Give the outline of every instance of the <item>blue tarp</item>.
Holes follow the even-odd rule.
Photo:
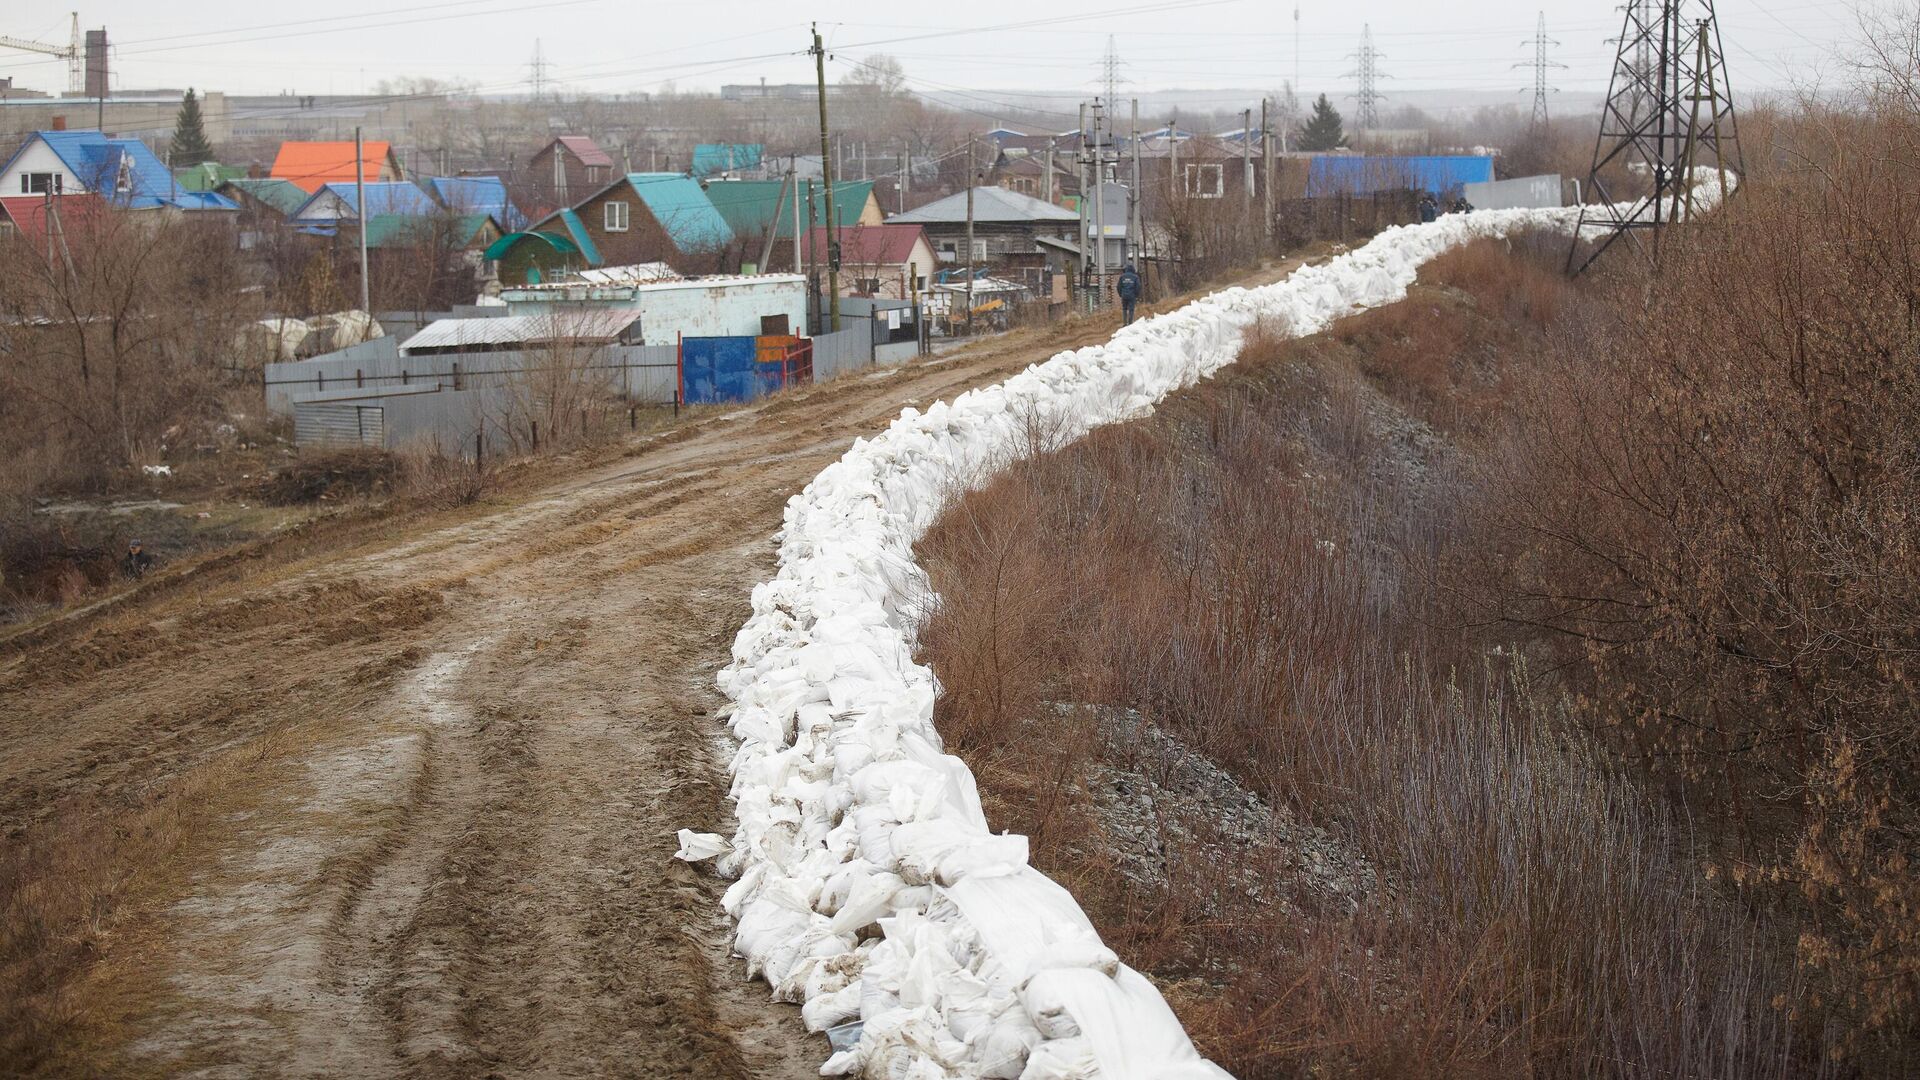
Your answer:
[[[1384,191],[1403,190],[1427,191],[1441,197],[1457,196],[1465,184],[1487,182],[1493,180],[1493,164],[1491,156],[1410,156],[1320,155],[1311,159],[1307,193],[1311,197],[1345,194],[1361,195]]]
[[[762,363],[757,361],[757,339],[751,336],[727,336],[723,337],[689,337],[681,340],[682,401],[688,404],[708,404],[749,402],[779,389],[782,381],[782,364],[775,362]]]

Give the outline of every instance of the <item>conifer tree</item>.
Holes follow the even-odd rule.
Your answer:
[[[1312,113],[1298,133],[1297,145],[1303,151],[1329,151],[1339,148],[1346,142],[1341,115],[1334,109],[1325,94],[1321,94],[1314,103]]]
[[[200,105],[194,90],[189,87],[179,111],[171,143],[170,165],[175,168],[189,168],[214,159],[214,153],[205,133]]]

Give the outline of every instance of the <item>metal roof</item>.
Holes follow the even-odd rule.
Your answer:
[[[697,144],[693,150],[691,172],[696,177],[705,177],[720,172],[735,170],[756,169],[761,164],[764,148],[763,144]]]
[[[270,174],[272,178],[286,180],[309,192],[314,192],[327,183],[342,181],[349,183],[356,181],[355,168],[356,144],[350,141],[342,142],[287,141],[281,144]],[[370,183],[379,180],[383,166],[390,157],[390,143],[386,141],[363,141],[359,148],[360,178]]]
[[[233,189],[285,215],[293,215],[311,198],[309,193],[288,181],[275,179],[249,179],[229,180],[219,186],[223,189]]]
[[[436,320],[400,344],[401,353],[410,354],[423,350],[456,351],[469,348],[478,351],[514,346],[530,346],[560,342],[603,344],[614,342],[642,315],[637,308],[603,307],[549,314]]]
[[[309,200],[309,204],[330,194],[340,199],[349,213],[358,215],[359,188],[364,187],[370,215],[401,214],[420,216],[433,214],[439,209],[432,197],[414,184],[403,181],[368,182],[363,185],[348,181],[341,183],[327,183]],[[306,205],[294,215],[296,219],[304,215]]]
[[[699,182],[683,174],[671,173],[629,173],[626,177],[638,196],[680,250],[686,252],[718,248],[733,241],[734,232],[708,198]]]
[[[504,180],[493,176],[469,177],[434,177],[429,180],[433,195],[441,205],[457,212],[490,214],[506,228],[515,229],[525,226],[525,217],[511,204]]]
[[[16,151],[15,158],[37,139],[51,149],[87,191],[120,206],[135,209],[166,207],[191,210],[238,210],[237,204],[217,194],[183,191],[165,165],[139,139],[107,137],[97,130],[37,131]]]
[[[1078,221],[1078,214],[1062,207],[999,187],[983,186],[973,188],[973,219],[978,222]],[[888,224],[943,224],[964,223],[967,219],[967,193],[962,191],[906,213],[894,215],[886,219]]]
[[[369,248],[401,246],[433,239],[435,229],[448,218],[444,215],[425,215],[377,213],[366,221],[366,243]],[[475,239],[494,219],[486,213],[466,213],[452,218],[445,237],[457,247],[464,247]]]
[[[612,167],[613,163],[612,158],[589,137],[577,135],[564,135],[556,137],[549,145],[558,144],[574,155],[583,165]]]
[[[794,234],[794,205],[790,190],[783,200],[781,190],[791,186],[784,180],[725,180],[711,182],[705,190],[708,199],[737,237],[762,237],[771,226],[776,238],[790,240]],[[844,223],[851,219],[855,220],[872,196],[874,181],[836,181],[833,186],[836,217]],[[812,214],[805,205],[799,208],[803,234],[809,221],[824,228],[826,201],[824,184],[812,183]],[[803,181],[802,192],[808,187]]]

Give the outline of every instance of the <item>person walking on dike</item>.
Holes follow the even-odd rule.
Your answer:
[[[1116,285],[1116,292],[1123,305],[1124,324],[1129,324],[1134,320],[1136,307],[1141,287],[1141,278],[1133,264],[1129,263],[1119,276]]]

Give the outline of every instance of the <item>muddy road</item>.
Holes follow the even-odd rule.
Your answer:
[[[26,1072],[244,1076],[814,1076],[826,1046],[728,957],[719,882],[670,859],[678,826],[727,831],[726,745],[713,678],[747,612],[750,586],[770,575],[783,502],[858,435],[878,430],[906,404],[927,404],[1111,332],[1105,323],[984,343],[926,365],[841,379],[546,469],[540,482],[409,527],[344,529],[144,598],[0,645],[0,894],[5,1058]]]

